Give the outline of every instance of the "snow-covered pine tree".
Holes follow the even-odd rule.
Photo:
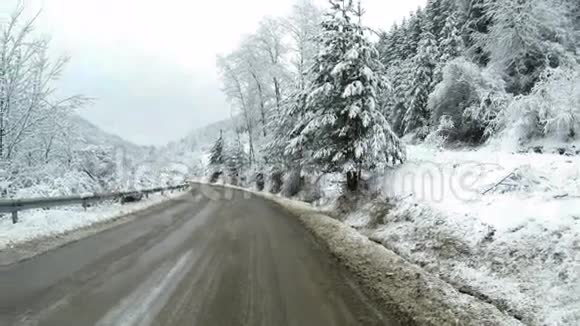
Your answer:
[[[578,1],[572,0],[568,0],[573,2],[572,7],[571,14],[575,36],[575,44],[577,49],[580,49],[580,2]],[[576,50],[577,53],[580,50]]]
[[[450,5],[449,0],[428,0],[427,4],[424,11],[425,15],[425,19],[424,28],[433,34],[438,41],[441,37],[441,33],[445,25],[447,16],[449,15]]]
[[[428,108],[428,102],[429,96],[434,88],[433,79],[437,63],[436,58],[439,57],[437,45],[434,36],[429,32],[423,33],[418,52],[413,61],[413,76],[407,94],[410,102],[403,120],[405,134],[416,131],[420,133],[419,136],[424,136],[428,133],[426,129],[429,125],[430,115]]]
[[[478,40],[485,38],[492,23],[486,4],[489,0],[465,0],[464,3],[464,18],[461,23],[462,27],[462,36],[467,52],[467,56],[471,58],[476,63],[482,66],[486,66],[489,60],[489,55],[484,50]]]
[[[400,58],[400,53],[398,53],[398,45],[400,41],[398,37],[399,35],[399,27],[395,23],[389,32],[385,32],[381,34],[377,47],[380,54],[381,61],[385,67],[386,67],[396,60]]]
[[[314,77],[307,100],[306,111],[302,122],[300,134],[293,138],[287,150],[294,153],[299,145],[304,145],[306,161],[324,172],[340,172],[346,174],[348,190],[357,191],[362,171],[376,169],[388,164],[402,163],[406,156],[404,147],[377,106],[377,95],[383,84],[381,77],[382,66],[378,58],[378,52],[365,36],[363,27],[354,20],[352,1],[344,1],[330,0],[333,7],[322,24],[322,33],[319,39],[321,50],[315,59],[315,64],[312,73]]]
[[[405,50],[406,58],[411,58],[415,56],[418,52],[419,44],[421,41],[425,23],[424,12],[420,9],[419,9],[409,18],[407,28],[405,32],[404,38]]]
[[[447,62],[460,56],[464,48],[463,41],[461,37],[460,32],[458,26],[458,21],[455,13],[453,13],[446,18],[445,24],[443,28],[439,42],[440,60],[443,64],[447,63]]]
[[[303,157],[303,140],[300,136],[302,131],[305,126],[305,121],[304,117],[305,113],[306,101],[308,94],[306,90],[298,90],[284,102],[283,109],[280,113],[275,113],[271,122],[272,137],[266,145],[266,154],[269,158],[269,167],[272,172],[282,171],[286,171],[286,177],[283,183],[283,191],[286,196],[294,196],[299,192],[302,186],[302,182],[301,178],[305,163]],[[305,76],[305,80],[309,80],[309,76]],[[274,173],[273,176],[278,175],[278,173]],[[289,142],[293,145],[288,146]]]
[[[412,58],[414,54],[408,38],[409,22],[408,18],[404,18],[399,28],[395,29],[390,32],[394,34],[393,38],[396,40],[394,54],[396,54],[394,59],[403,60],[410,58]]]
[[[439,42],[439,55],[440,55],[433,79],[433,84],[436,85],[442,81],[442,71],[445,65],[450,61],[462,55],[464,48],[462,39],[458,27],[456,15],[453,11],[446,19],[445,24],[441,32],[441,36]]]
[[[390,83],[390,91],[388,96],[386,99],[386,111],[385,115],[388,119],[394,132],[399,135],[404,135],[404,125],[403,120],[409,104],[409,98],[407,92],[410,87],[410,76],[412,76],[411,64],[411,60],[397,60],[392,62],[386,73],[387,78]]]
[[[213,146],[210,152],[209,165],[214,167],[218,169],[222,169],[221,168],[225,162],[224,153],[224,145],[223,132],[224,131],[220,130],[220,136],[216,141]]]
[[[240,176],[244,175],[244,171],[248,165],[248,158],[246,152],[244,151],[243,144],[238,140],[233,143],[228,145],[223,148],[224,155],[223,156],[224,165],[230,178],[230,184],[238,185]]]
[[[315,6],[312,0],[300,0],[294,7],[293,13],[285,22],[290,38],[291,63],[294,69],[288,70],[294,74],[292,78],[295,82],[286,84],[288,91],[287,96],[281,103],[281,110],[272,112],[268,128],[272,131],[272,136],[266,142],[265,150],[269,166],[273,171],[289,171],[288,175],[295,175],[300,176],[302,167],[300,146],[297,146],[297,151],[293,153],[286,153],[287,142],[301,130],[295,128],[300,126],[307,95],[306,88],[312,78],[307,74],[314,61],[314,57],[318,51],[318,44],[315,40],[321,29],[322,13],[319,8]]]

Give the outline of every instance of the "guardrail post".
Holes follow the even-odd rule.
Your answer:
[[[17,224],[18,222],[18,211],[13,211],[12,214],[12,220],[13,224]]]

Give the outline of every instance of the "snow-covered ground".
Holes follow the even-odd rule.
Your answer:
[[[63,234],[99,223],[106,222],[127,214],[142,210],[158,204],[168,199],[183,195],[180,191],[175,193],[162,195],[157,193],[140,202],[122,205],[118,203],[106,202],[89,208],[85,211],[81,206],[74,206],[58,208],[47,210],[36,210],[24,211],[19,213],[19,223],[13,225],[9,213],[0,218],[0,251],[6,248],[41,238],[58,236]]]
[[[479,297],[529,324],[536,325],[580,325],[580,157],[555,154],[517,153],[504,152],[490,146],[475,150],[440,151],[423,146],[409,146],[408,151],[409,162],[379,178],[377,187],[382,195],[358,208],[346,218],[346,222],[405,258],[440,276],[461,291]]]

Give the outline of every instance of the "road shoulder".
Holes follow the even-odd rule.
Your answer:
[[[48,252],[108,230],[131,222],[137,219],[147,210],[167,207],[174,200],[188,193],[182,193],[165,197],[160,200],[153,201],[149,204],[140,205],[133,209],[129,209],[128,212],[121,212],[101,221],[57,234],[42,235],[27,241],[12,243],[10,245],[0,249],[0,267],[5,267],[25,261]],[[80,214],[71,218],[82,218],[82,214]],[[71,214],[76,214],[72,211]]]

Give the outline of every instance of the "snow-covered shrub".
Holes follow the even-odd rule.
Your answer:
[[[454,126],[453,131],[448,133],[449,141],[462,141],[472,143],[482,143],[495,129],[495,120],[498,114],[509,102],[509,96],[505,93],[503,80],[492,70],[483,70],[475,64],[461,57],[448,63],[443,70],[443,81],[437,85],[429,100],[429,106],[433,114],[433,121],[439,122],[443,116],[448,116]]]
[[[298,169],[294,169],[286,174],[284,179],[282,192],[284,196],[289,197],[293,197],[301,191],[303,183],[303,179],[301,175],[301,171]]]
[[[278,194],[282,190],[284,179],[283,181],[284,176],[283,172],[279,171],[273,171],[270,176],[270,189],[269,191],[274,194]]]
[[[517,137],[518,141],[524,143],[534,138],[543,137],[554,138],[561,141],[575,140],[580,129],[580,69],[576,67],[561,67],[554,69],[549,69],[542,76],[540,80],[529,95],[516,97],[503,115],[502,122],[506,127],[506,137]]]
[[[102,191],[101,185],[97,181],[93,179],[85,172],[77,169],[64,166],[54,163],[41,166],[28,167],[24,165],[14,164],[9,167],[10,175],[1,174],[0,178],[5,180],[2,190],[2,196],[10,198],[26,198],[41,197],[66,196],[88,194]]]
[[[429,134],[425,140],[425,144],[437,148],[442,148],[445,144],[450,135],[454,133],[455,126],[450,116],[442,115],[440,119],[437,129]]]
[[[258,173],[255,177],[255,185],[257,190],[259,191],[263,191],[265,186],[264,174],[262,173]]]

